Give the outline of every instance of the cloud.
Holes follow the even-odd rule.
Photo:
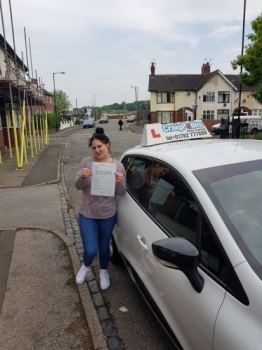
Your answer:
[[[241,31],[241,26],[236,26],[231,25],[233,26],[224,26],[217,29],[212,32],[207,36],[210,38],[215,38],[213,39],[222,38],[226,38],[236,33]]]
[[[189,73],[199,73],[205,57],[213,57],[212,70],[219,69],[224,73],[232,72],[230,63],[240,51],[243,13],[243,7],[239,5],[239,0],[229,0],[225,3],[206,0],[160,0],[73,0],[12,0],[12,6],[17,52],[20,57],[22,50],[25,55],[24,26],[31,42],[33,65],[48,90],[53,90],[52,72],[65,71],[66,75],[56,76],[56,87],[65,91],[72,101],[78,100],[78,105],[91,104],[94,93],[101,93],[97,98],[97,103],[103,104],[126,94],[127,99],[134,99],[134,93],[129,89],[131,85],[139,86],[139,98],[149,98],[148,85],[149,66],[152,59],[156,59],[156,74]],[[261,13],[261,0],[252,0],[252,6],[247,2],[246,15],[246,30],[250,32],[250,22]],[[12,36],[8,0],[2,0],[7,40],[12,46]]]

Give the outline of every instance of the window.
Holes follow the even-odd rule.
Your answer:
[[[146,206],[148,187],[147,185],[148,181],[148,172],[151,166],[152,162],[146,158],[134,156],[130,156],[125,158],[123,162],[126,170],[126,183],[127,187],[132,195],[137,199],[142,206]]]
[[[157,184],[157,186],[151,188],[151,193],[149,189],[147,209],[164,228],[169,232],[170,236],[177,237],[183,237],[196,246],[197,242],[197,218],[199,209],[197,204],[186,184],[180,177],[180,176],[167,166],[157,161],[155,161],[152,168],[151,177],[151,181]]]
[[[158,92],[157,95],[157,103],[172,103],[173,101],[173,93],[165,92],[162,93]]]
[[[203,119],[210,120],[214,120],[215,118],[215,114],[214,110],[205,110],[207,111],[203,111]]]
[[[258,116],[262,117],[262,109],[255,109],[252,111],[252,115],[257,116]]]
[[[172,116],[172,112],[170,111],[158,111],[158,123],[164,124],[171,123]]]
[[[229,92],[221,91],[219,92],[218,93],[218,103],[229,103],[230,101],[230,94]]]
[[[203,102],[215,102],[215,92],[203,92]]]
[[[217,113],[217,119],[219,119],[219,120],[223,118],[224,119],[228,119],[229,115],[229,110],[218,110]]]

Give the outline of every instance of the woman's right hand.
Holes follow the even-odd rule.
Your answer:
[[[82,178],[87,178],[92,175],[92,171],[90,169],[86,168],[85,167],[82,171]]]

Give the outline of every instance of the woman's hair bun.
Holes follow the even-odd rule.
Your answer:
[[[104,129],[100,127],[97,127],[95,131],[95,133],[104,134]]]

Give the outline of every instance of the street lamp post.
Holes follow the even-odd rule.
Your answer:
[[[55,106],[54,110],[57,118],[57,111],[56,96],[55,81],[55,74],[65,74],[65,72],[55,72],[53,73],[53,77],[54,93],[54,108]],[[58,132],[58,124],[56,124],[57,125],[56,127]],[[59,121],[60,123],[60,120]]]
[[[136,102],[137,116],[137,123],[139,126],[139,120],[140,122],[139,118],[138,107],[138,87],[136,86],[131,86],[131,88],[135,88],[135,96]]]
[[[240,83],[239,88],[239,92],[238,109],[238,129],[236,134],[236,138],[239,138],[240,134],[240,122],[241,104],[242,84],[242,83]],[[244,42],[245,24],[246,4],[246,0],[244,0],[243,18],[242,33],[242,41],[241,52],[241,56],[243,56],[244,48]],[[243,67],[241,63],[240,70],[240,76],[242,73]],[[234,118],[232,118],[232,125],[234,121]]]
[[[94,94],[94,109],[95,107],[95,96],[99,95],[101,94]],[[95,120],[96,118],[96,113],[95,115]]]

